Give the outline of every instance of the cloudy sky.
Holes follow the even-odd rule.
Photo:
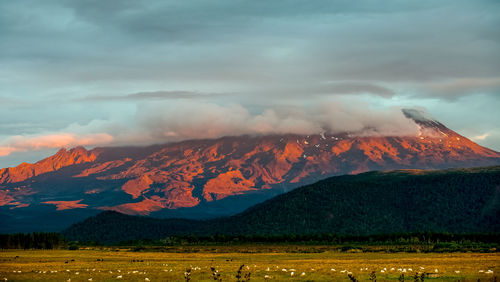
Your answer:
[[[58,0],[34,1],[0,1],[0,167],[13,166],[25,161],[32,162],[51,154],[61,147],[162,143],[189,138],[212,137],[231,134],[285,132],[314,132],[328,128],[334,130],[357,130],[370,127],[380,134],[409,134],[413,129],[398,109],[409,107],[423,110],[455,131],[497,151],[500,145],[500,1],[425,1],[368,1],[254,1],[225,0],[174,1],[102,0],[76,1]]]

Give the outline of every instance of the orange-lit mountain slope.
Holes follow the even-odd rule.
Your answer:
[[[64,148],[59,150],[56,154],[40,161],[34,164],[23,163],[17,167],[0,169],[0,183],[20,182],[35,176],[46,173],[55,171],[68,166],[89,162],[95,162],[97,155],[95,152],[88,151],[82,147],[77,147],[68,151]]]
[[[447,128],[439,122],[422,116],[416,111],[405,111],[406,116],[414,120],[420,128],[420,132],[413,136],[358,136],[345,133],[340,134],[324,133],[309,136],[289,135],[224,137],[219,139],[193,140],[142,148],[98,148],[88,151],[81,147],[69,150],[60,150],[57,154],[34,164],[23,164],[17,167],[0,170],[0,208],[9,209],[7,213],[38,208],[46,210],[65,209],[91,209],[96,210],[109,209],[131,214],[148,214],[180,208],[194,208],[221,201],[221,209],[235,197],[250,195],[275,195],[296,187],[333,175],[351,174],[374,170],[413,168],[430,169],[494,165],[500,163],[500,153],[481,146]],[[243,208],[246,204],[237,203]]]

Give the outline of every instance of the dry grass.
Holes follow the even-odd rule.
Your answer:
[[[284,253],[280,252],[244,253],[239,252],[227,253],[206,252],[195,253],[131,252],[126,250],[80,250],[76,251],[58,250],[34,251],[0,251],[0,282],[4,277],[10,281],[32,281],[36,280],[53,281],[90,281],[121,281],[185,281],[185,271],[189,268],[191,281],[214,281],[212,267],[217,270],[222,281],[237,281],[236,275],[241,265],[245,265],[242,270],[243,274],[251,273],[250,281],[278,280],[317,281],[349,281],[347,276],[348,272],[361,281],[369,281],[370,273],[375,272],[378,281],[397,281],[405,268],[406,281],[414,281],[413,277],[416,272],[433,273],[434,278],[426,278],[425,281],[485,281],[493,281],[499,270],[500,255],[496,253],[481,254],[475,253],[433,254],[405,253],[341,253],[335,252],[313,253]],[[487,273],[489,269],[494,273]],[[381,272],[385,267],[386,271]]]

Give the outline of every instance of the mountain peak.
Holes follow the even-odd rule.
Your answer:
[[[88,151],[83,146],[79,146],[72,149],[60,148],[57,153],[49,157],[39,161],[33,164],[25,162],[15,167],[6,168],[0,170],[0,183],[9,183],[23,181],[32,177],[42,174],[58,170],[61,168],[77,164],[86,163],[95,161],[98,155],[96,152]]]
[[[401,110],[405,116],[406,117],[413,120],[417,122],[436,122],[436,120],[429,116],[425,111],[416,109],[405,108]]]

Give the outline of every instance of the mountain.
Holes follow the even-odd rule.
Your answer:
[[[229,217],[202,221],[178,219],[160,219],[148,217],[126,215],[111,211],[105,212],[76,224],[63,231],[63,235],[71,240],[113,243],[129,240],[165,238],[170,235],[199,235],[203,236],[222,235],[304,235],[319,234],[366,235],[409,232],[449,232],[453,233],[500,232],[500,166],[483,168],[443,170],[438,171],[406,170],[383,172],[369,172],[361,174],[332,177],[278,196],[250,208],[242,213]]]
[[[114,210],[122,213],[163,217],[210,218],[218,216],[235,214],[255,204],[303,185],[336,175],[353,174],[374,170],[405,169],[435,169],[495,165],[500,164],[500,154],[477,144],[449,129],[437,121],[414,110],[402,110],[406,117],[414,121],[419,128],[419,133],[413,136],[396,136],[362,135],[351,133],[322,133],[314,135],[298,135],[232,136],[215,139],[192,140],[145,147],[106,147],[89,150],[79,147],[68,150],[62,149],[54,155],[38,162],[0,170],[0,232],[35,231],[58,231],[71,223],[104,210]]]

